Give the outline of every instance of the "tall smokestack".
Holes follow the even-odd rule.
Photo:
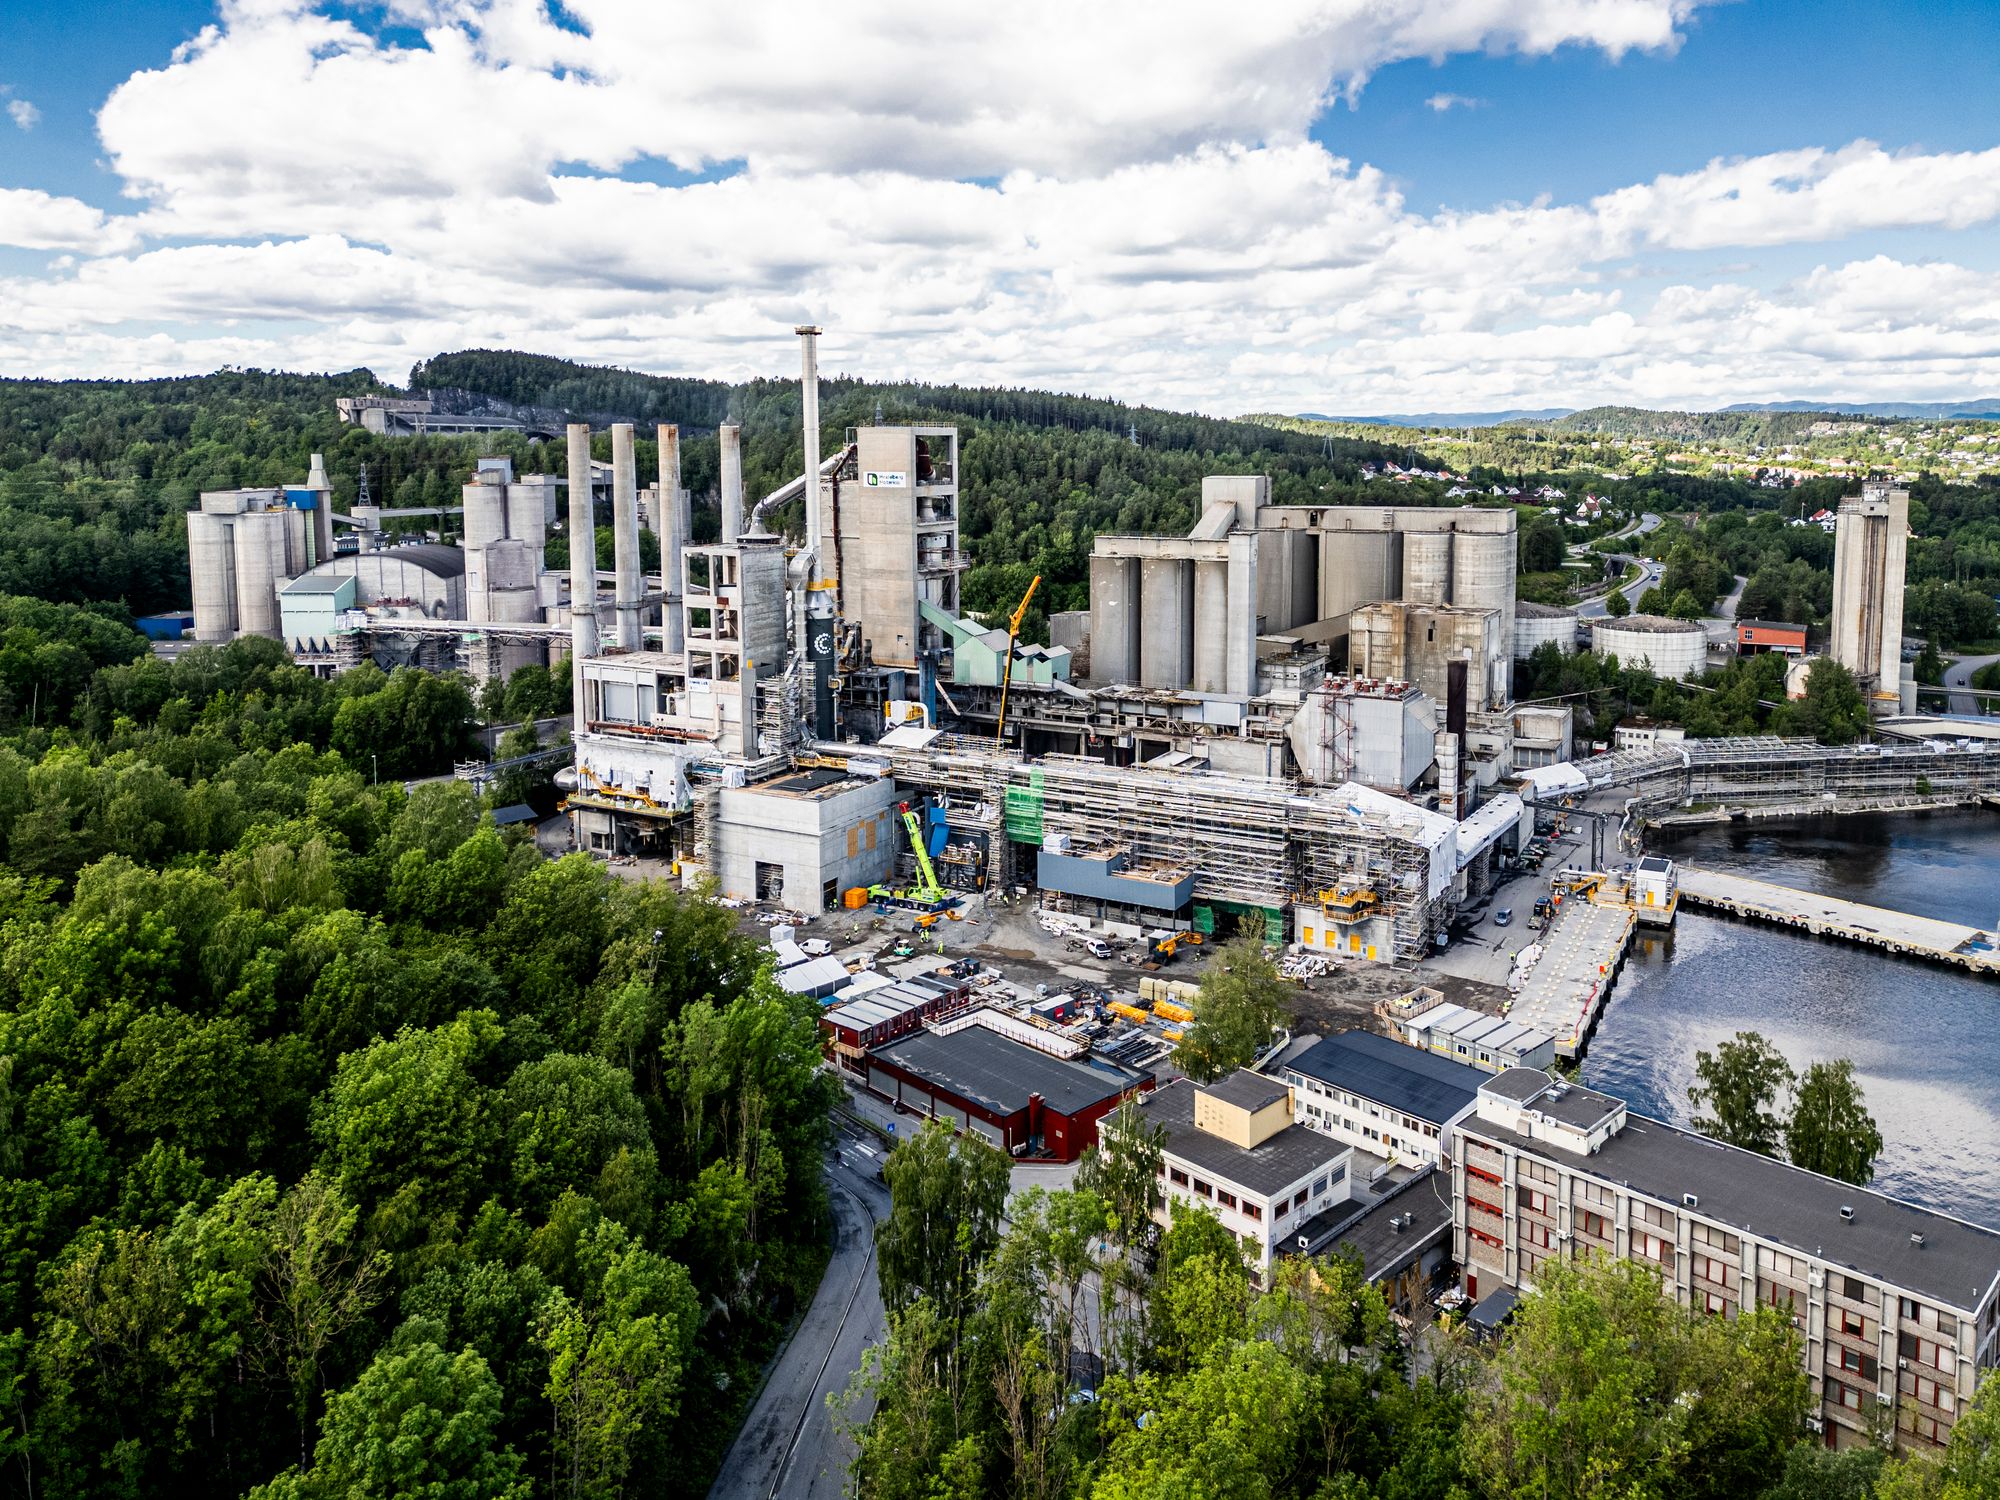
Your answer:
[[[682,603],[683,548],[687,541],[685,516],[682,508],[679,435],[676,424],[660,424],[657,429],[659,457],[657,532],[660,538],[664,593],[666,597],[663,609],[664,649],[671,653],[684,651]]]
[[[571,569],[571,609],[575,723],[579,731],[584,726],[582,661],[597,654],[595,539],[591,487],[590,431],[588,424],[572,423],[567,428],[568,460],[568,533]]]
[[[612,426],[613,482],[612,498],[617,636],[620,648],[636,652],[643,644],[638,508],[633,425],[621,422]]]
[[[824,573],[820,557],[822,534],[820,467],[820,421],[817,367],[817,338],[822,331],[818,326],[804,325],[794,328],[801,341],[802,372],[801,376],[803,445],[806,513],[806,552],[814,567],[808,583],[817,582]]]
[[[741,454],[741,427],[735,424],[725,424],[720,427],[720,465],[721,543],[734,543],[742,531],[744,520],[744,493]]]

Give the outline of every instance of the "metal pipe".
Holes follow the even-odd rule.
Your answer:
[[[683,551],[687,538],[681,486],[680,452],[678,424],[660,424],[657,428],[659,455],[659,504],[657,529],[661,544],[664,603],[663,608],[664,650],[671,653],[685,650],[683,608]]]
[[[643,645],[641,592],[642,588],[633,425],[619,422],[611,428],[613,473],[612,510],[614,537],[615,598],[617,637],[620,649],[636,651]]]
[[[728,544],[735,542],[742,533],[744,516],[744,490],[741,453],[741,427],[736,424],[724,424],[719,428],[720,451],[720,475],[721,543]]]
[[[574,722],[579,731],[584,723],[582,661],[597,654],[595,537],[591,488],[590,430],[588,424],[574,423],[567,426],[568,464],[568,535],[571,571],[571,644]]]

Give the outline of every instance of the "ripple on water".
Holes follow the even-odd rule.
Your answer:
[[[1798,1068],[1820,1059],[1850,1058],[1885,1140],[1874,1187],[2000,1227],[2000,982],[1744,922],[1683,911],[1672,934],[1642,938],[1621,976],[1587,1051],[1584,1077],[1644,1112],[1686,1125],[1694,1055],[1743,1029],[1761,1032]],[[1796,820],[1704,829],[1660,843],[1672,858],[1879,905],[1982,926],[1994,925],[2000,902],[2000,817],[1984,814]]]

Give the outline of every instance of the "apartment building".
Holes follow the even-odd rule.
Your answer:
[[[1372,1033],[1352,1029],[1326,1038],[1284,1063],[1284,1077],[1294,1093],[1296,1122],[1368,1154],[1411,1168],[1442,1165],[1451,1126],[1472,1110],[1481,1084],[1489,1076],[1475,1067],[1424,1052]]]
[[[1162,1184],[1167,1202],[1159,1217],[1165,1225],[1178,1204],[1211,1209],[1244,1246],[1250,1264],[1261,1276],[1272,1263],[1274,1247],[1291,1243],[1308,1221],[1351,1196],[1350,1149],[1293,1123],[1292,1091],[1271,1078],[1242,1070],[1205,1086],[1182,1078],[1139,1098],[1149,1120],[1164,1129]]]
[[[1800,1330],[1817,1409],[1811,1421],[1829,1447],[1850,1447],[1891,1432],[1899,1446],[1942,1445],[1980,1372],[2000,1358],[2000,1233],[1720,1143],[1628,1111],[1621,1100],[1528,1070],[1508,1070],[1481,1086],[1475,1110],[1456,1125],[1453,1156],[1454,1246],[1469,1296],[1532,1286],[1538,1269],[1549,1257],[1598,1251],[1653,1265],[1679,1302],[1724,1317],[1759,1301],[1785,1310]]]

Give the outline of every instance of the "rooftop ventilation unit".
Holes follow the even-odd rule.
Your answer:
[[[1918,1248],[1922,1248],[1925,1243],[1925,1237],[1923,1233],[1919,1232],[1913,1232],[1910,1236],[1910,1241],[1913,1247]]]
[[[1683,1193],[1683,1205],[1689,1207],[1697,1207],[1699,1202],[1698,1195],[1692,1192]]]
[[[1845,1222],[1852,1222],[1855,1217],[1855,1210],[1850,1205],[1842,1205],[1839,1210],[1840,1218]]]

